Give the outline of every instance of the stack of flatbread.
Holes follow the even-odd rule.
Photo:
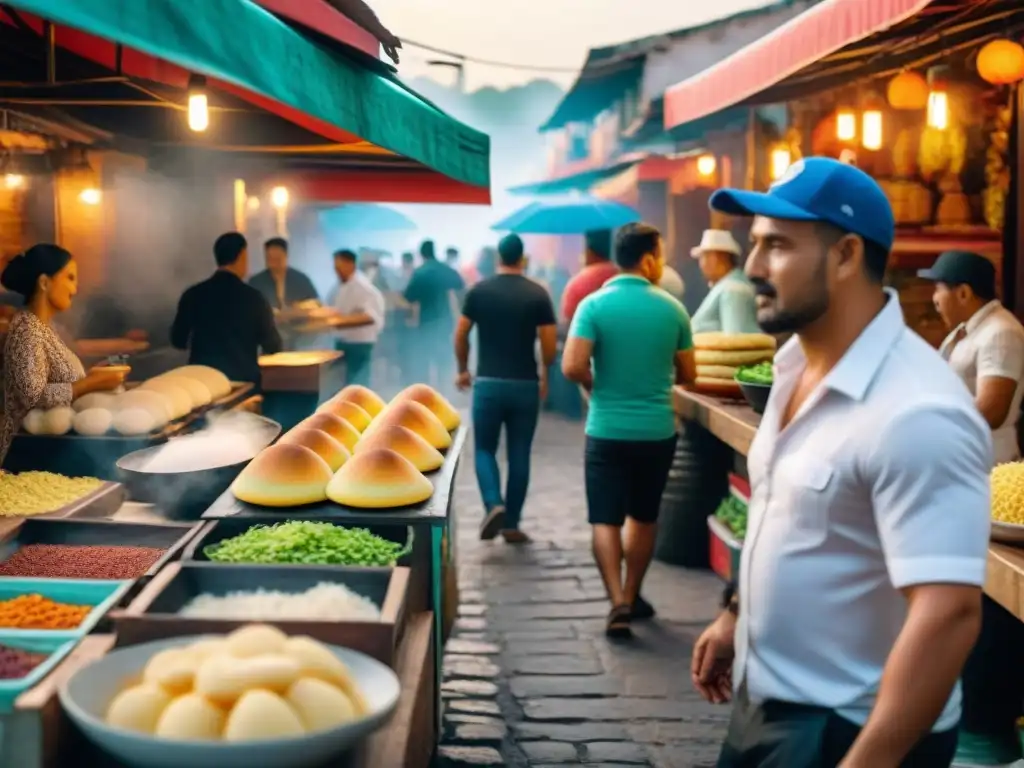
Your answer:
[[[715,396],[742,397],[738,383],[734,379],[738,367],[773,360],[777,341],[770,335],[757,333],[745,334],[730,334],[718,332],[694,334],[694,341],[697,369],[696,390]]]

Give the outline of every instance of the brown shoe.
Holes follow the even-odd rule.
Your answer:
[[[500,532],[506,543],[513,545],[521,545],[531,543],[532,539],[525,533],[517,529],[507,529]]]
[[[630,624],[631,620],[631,607],[627,605],[620,605],[612,608],[607,618],[606,627],[606,636],[610,638],[619,639],[626,639],[632,637],[632,632]]]
[[[506,513],[504,505],[496,505],[489,510],[480,527],[480,539],[485,541],[494,539],[502,529]]]

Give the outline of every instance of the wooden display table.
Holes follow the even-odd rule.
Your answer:
[[[674,390],[675,409],[680,418],[694,422],[702,426],[742,456],[746,457],[761,420],[746,403],[733,400],[726,400],[694,393],[677,386]],[[989,548],[987,577],[985,593],[1024,622],[1024,550],[992,542]]]
[[[338,392],[346,384],[345,365],[342,352],[331,350],[312,350],[287,352],[263,356],[259,360],[262,375],[263,405],[264,415],[280,423],[285,431],[313,413],[318,406]]]
[[[94,635],[86,638],[58,668],[38,686],[17,699],[14,714],[3,718],[3,749],[0,753],[0,768],[124,768],[122,764],[104,755],[86,741],[62,711],[57,694],[58,689],[77,669],[108,652],[116,643],[113,635]],[[401,684],[400,699],[393,715],[386,725],[374,734],[352,755],[331,761],[332,768],[380,768],[384,766],[401,766],[405,768],[428,768],[436,744],[434,699],[431,694],[434,676],[433,630],[433,613],[425,612],[409,618],[403,639],[397,651],[395,669]]]

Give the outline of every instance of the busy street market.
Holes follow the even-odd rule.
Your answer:
[[[486,7],[477,0],[135,0],[0,0],[0,768],[439,768],[578,765],[662,768],[1024,768],[1024,6],[1014,0],[724,0],[716,4],[550,0]]]

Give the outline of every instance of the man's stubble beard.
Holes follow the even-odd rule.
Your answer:
[[[798,333],[804,328],[820,319],[830,308],[830,299],[828,294],[825,257],[820,260],[812,282],[816,290],[813,296],[809,297],[798,306],[791,309],[777,311],[770,309],[757,311],[757,322],[762,331],[771,335],[790,333]]]

